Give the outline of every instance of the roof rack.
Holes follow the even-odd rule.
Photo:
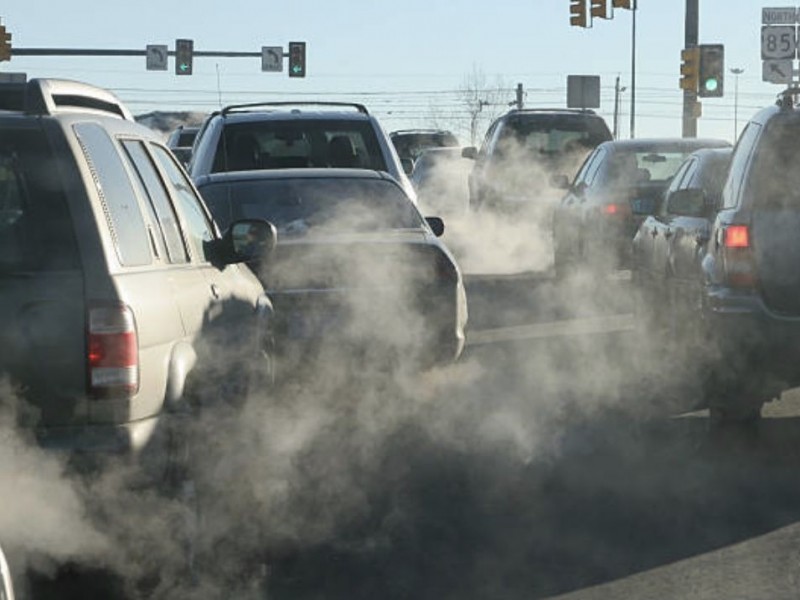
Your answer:
[[[362,104],[356,103],[325,101],[277,101],[275,102],[262,102],[245,104],[231,105],[224,107],[220,112],[223,116],[229,113],[244,110],[261,107],[309,106],[346,107],[357,109],[359,113],[369,114],[367,108]]]
[[[510,113],[526,113],[549,112],[553,112],[583,114],[596,114],[594,110],[587,108],[584,109],[580,108],[569,108],[552,107],[548,108],[513,108],[508,111]]]
[[[19,110],[36,115],[47,115],[78,110],[87,110],[112,114],[123,119],[134,121],[129,111],[114,94],[104,89],[88,84],[76,81],[63,79],[47,79],[37,78],[24,83],[10,83],[0,85],[0,104],[4,109]]]
[[[798,98],[800,95],[800,87],[796,86],[791,86],[786,89],[777,95],[776,105],[782,109],[793,109],[797,103]]]
[[[389,134],[392,135],[397,134],[414,133],[447,134],[451,133],[450,131],[445,129],[429,128],[413,128],[409,129],[404,129],[394,130]]]

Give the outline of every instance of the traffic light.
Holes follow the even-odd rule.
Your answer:
[[[193,40],[187,39],[177,39],[175,43],[175,73],[178,75],[191,75],[193,70]]]
[[[721,44],[708,44],[700,46],[698,96],[703,97],[723,97],[724,70],[724,46]]]
[[[11,34],[6,32],[6,27],[0,24],[0,61],[7,61],[11,59]]]
[[[613,8],[632,9],[632,4],[633,0],[612,0],[612,4]]]
[[[591,4],[591,16],[595,18],[611,19],[611,8],[608,0],[590,0]]]
[[[692,47],[681,50],[681,55],[682,63],[680,69],[681,74],[680,83],[680,88],[686,91],[697,92],[698,85],[699,65],[700,50],[699,47]]]
[[[306,42],[289,42],[289,64],[288,73],[290,77],[306,77]]]
[[[588,16],[586,8],[586,0],[570,0],[570,26],[577,26],[585,28],[589,26]]]

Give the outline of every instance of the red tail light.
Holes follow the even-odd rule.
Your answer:
[[[604,215],[613,216],[619,216],[617,217],[627,216],[631,213],[631,209],[628,204],[614,203],[603,205],[602,211]]]
[[[730,286],[740,288],[753,288],[757,283],[757,278],[754,259],[752,251],[750,231],[748,225],[730,225],[723,230],[723,256],[726,280]]]
[[[88,316],[87,353],[89,388],[91,396],[103,398],[133,396],[139,389],[138,339],[134,317],[129,307],[122,305],[108,305],[90,308]]]
[[[724,230],[724,246],[727,248],[749,248],[750,244],[749,227],[745,225],[731,225]]]

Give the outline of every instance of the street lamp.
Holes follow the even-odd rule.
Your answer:
[[[744,72],[744,68],[731,68],[730,71],[735,77],[734,104],[734,131],[733,142],[735,143],[738,136],[738,86],[739,76]]]

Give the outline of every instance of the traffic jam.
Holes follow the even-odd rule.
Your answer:
[[[738,75],[726,62],[724,43],[700,43],[697,0],[686,0],[686,43],[680,53],[680,103],[674,135],[635,133],[633,97],[629,137],[622,134],[618,110],[624,90],[616,79],[613,120],[604,108],[609,88],[599,75],[565,75],[564,98],[555,103],[532,103],[535,89],[504,88],[499,101],[471,100],[469,127],[394,123],[371,95],[309,94],[248,96],[199,113],[188,105],[142,114],[120,89],[89,78],[0,71],[0,441],[6,506],[0,516],[0,600],[86,598],[244,599],[445,598],[793,598],[798,593],[800,366],[800,89],[794,80],[800,8],[760,10],[764,82],[780,85],[775,101],[744,113],[731,135],[699,135],[700,100],[724,98],[726,74]],[[562,25],[578,31],[624,16],[636,24],[637,0],[563,0]],[[192,39],[178,38],[173,46],[147,45],[147,68],[188,82],[199,61],[227,54],[198,51]],[[261,48],[261,68],[306,83],[309,42]],[[19,57],[71,55],[67,50],[17,47],[0,23],[0,65]],[[791,33],[792,58],[781,49]]]

